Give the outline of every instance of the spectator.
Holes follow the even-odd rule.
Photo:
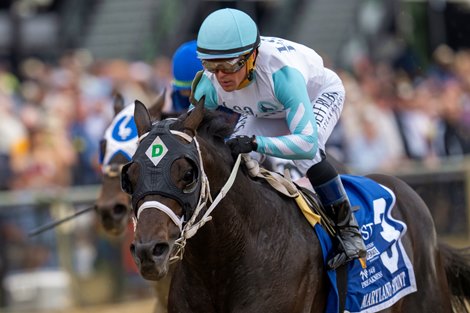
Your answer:
[[[14,112],[14,104],[11,98],[2,92],[0,90],[0,116],[2,116],[2,120],[0,124],[0,190],[4,190],[10,188],[10,181],[13,179],[10,161],[16,153],[24,149],[27,135],[26,130],[23,124],[16,116],[16,112]]]
[[[463,118],[464,114],[464,93],[460,84],[456,80],[452,81],[447,81],[443,87],[443,91],[440,96],[442,123],[441,136],[442,143],[440,155],[444,156],[459,156],[461,157],[470,153],[470,124],[465,122]]]

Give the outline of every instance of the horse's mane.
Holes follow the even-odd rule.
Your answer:
[[[204,110],[204,114],[203,119],[199,125],[197,130],[198,134],[204,137],[214,137],[217,139],[223,140],[228,137],[233,133],[234,129],[234,125],[227,121],[227,118],[225,113],[218,111]],[[188,113],[181,115],[176,123],[172,127],[173,129],[177,129],[182,127],[182,122],[191,114],[191,110]]]

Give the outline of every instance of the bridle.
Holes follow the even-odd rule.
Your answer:
[[[197,200],[194,208],[190,208],[192,212],[190,216],[189,220],[185,221],[185,213],[180,217],[175,214],[168,206],[158,201],[145,201],[137,207],[136,214],[132,218],[135,230],[138,220],[142,212],[147,209],[156,209],[166,214],[180,230],[180,236],[175,242],[174,250],[170,259],[170,263],[183,259],[184,250],[187,240],[195,235],[200,228],[206,223],[212,219],[211,213],[228,192],[232,186],[235,180],[241,160],[239,155],[228,179],[213,201],[210,192],[210,185],[206,174],[205,174],[200,147],[196,136],[193,137],[183,132],[169,129],[167,124],[168,133],[164,134],[160,133],[161,137],[170,135],[182,139],[187,144],[186,149],[192,148],[196,150],[195,154],[193,150],[195,165],[199,167],[199,178],[197,181],[198,186],[194,188],[193,192],[199,191],[199,195],[195,195]],[[124,173],[130,164],[128,163],[123,169],[123,187],[126,183],[124,181],[126,177]],[[140,136],[139,141],[140,142],[150,135],[151,131]],[[202,213],[207,206],[208,200],[212,204]],[[188,149],[185,154],[190,154]],[[173,199],[176,196],[172,195]]]

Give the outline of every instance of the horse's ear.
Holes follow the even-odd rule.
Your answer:
[[[190,135],[194,136],[196,133],[196,131],[204,116],[204,106],[205,96],[203,96],[196,104],[194,109],[190,111],[190,113],[187,118],[183,121],[184,130],[191,133]]]
[[[150,131],[152,126],[151,119],[148,111],[146,107],[143,103],[138,100],[135,100],[134,115],[134,120],[137,128],[138,134],[139,138],[140,137],[144,134]]]
[[[115,116],[123,109],[125,105],[124,104],[124,99],[122,95],[118,92],[117,92],[114,97],[113,106],[114,110],[114,114]]]
[[[166,87],[158,97],[154,103],[154,104],[149,107],[149,113],[151,117],[151,119],[155,121],[157,120],[161,120],[163,107],[165,103],[166,94],[167,90]]]

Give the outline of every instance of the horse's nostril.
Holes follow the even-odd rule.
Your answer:
[[[127,210],[127,208],[126,206],[121,204],[118,204],[114,206],[113,211],[114,215],[122,215],[126,214]]]
[[[151,242],[131,244],[130,249],[131,254],[137,259],[142,263],[150,262],[154,262],[153,258],[160,258],[164,257],[169,250],[169,246],[168,243],[156,243],[155,241],[151,241]]]
[[[163,255],[167,252],[169,248],[168,244],[160,243],[155,245],[153,250],[152,253],[154,256],[158,257]]]
[[[110,223],[112,222],[112,218],[110,214],[103,212],[101,215],[102,222],[105,224]]]
[[[134,243],[131,243],[130,246],[130,250],[131,254],[135,259],[136,255],[136,247]]]

